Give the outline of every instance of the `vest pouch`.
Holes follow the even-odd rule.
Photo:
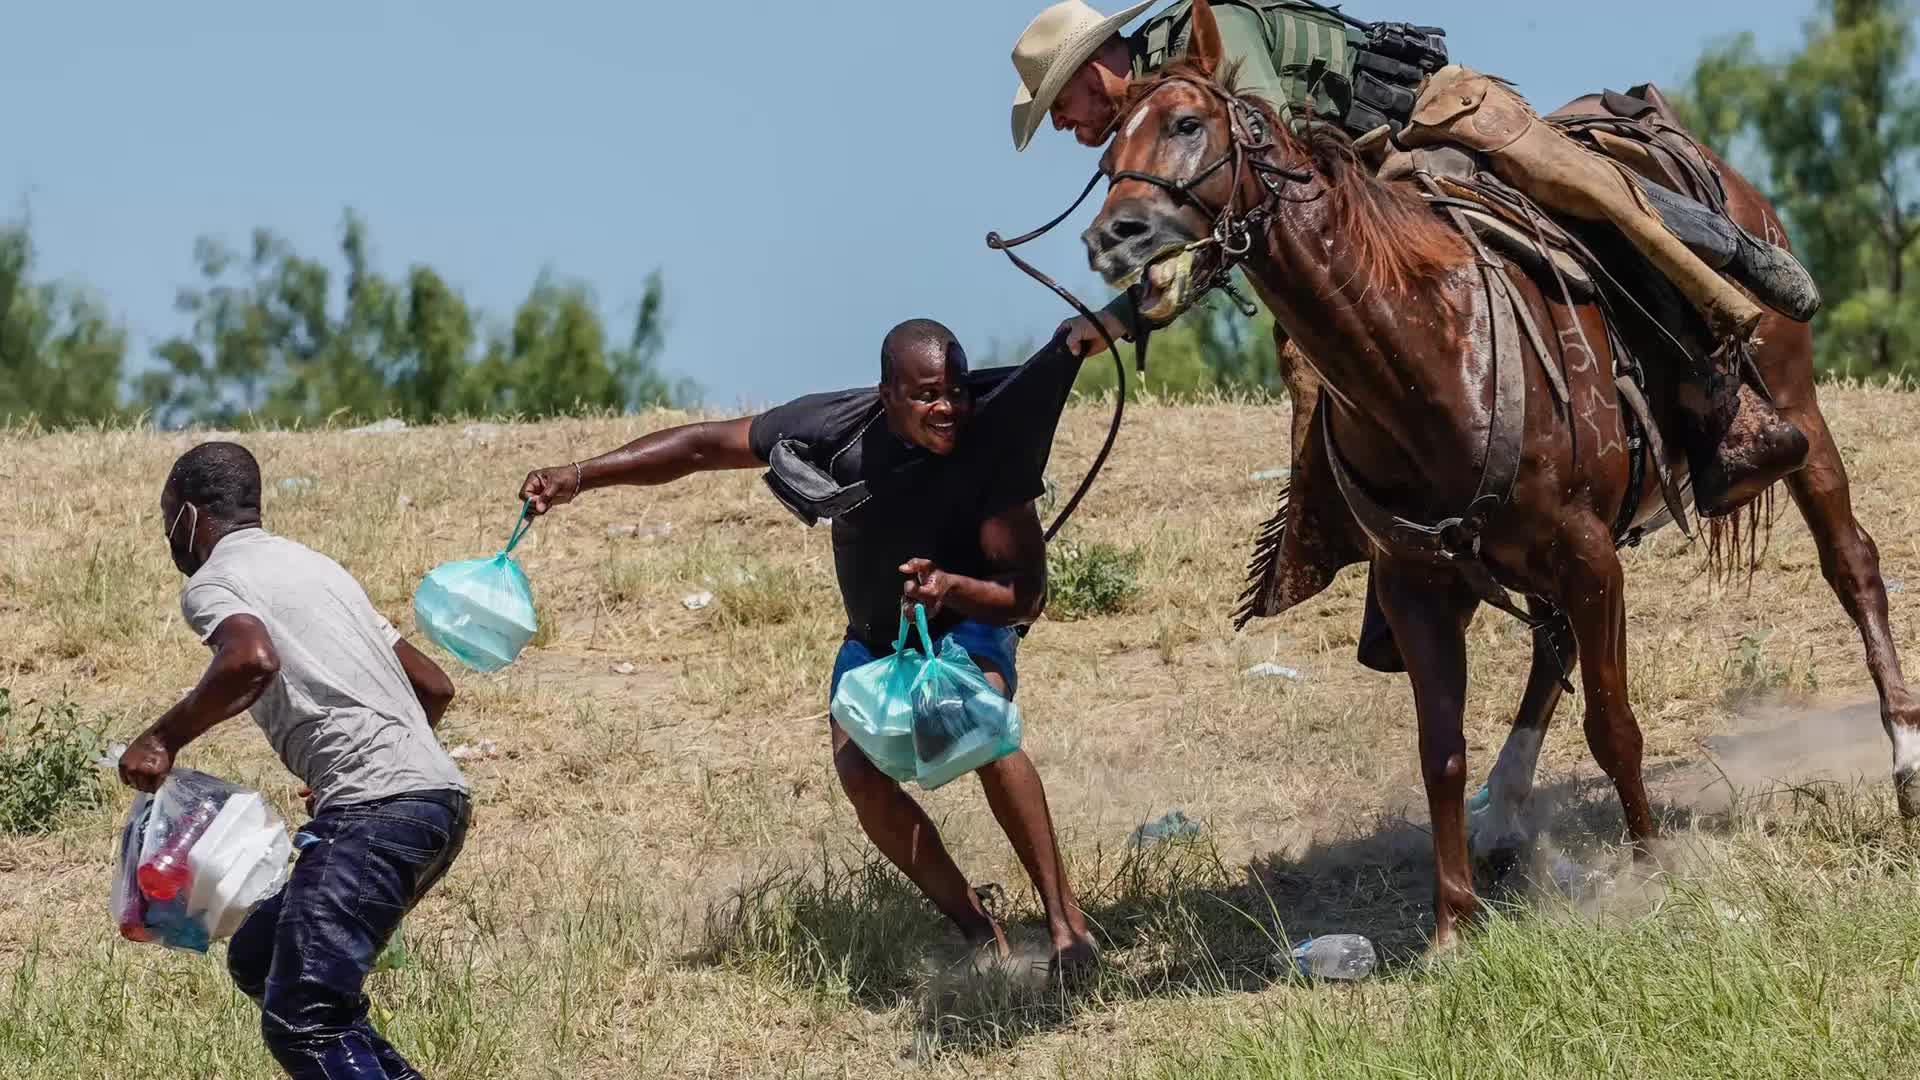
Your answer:
[[[1356,72],[1369,72],[1389,82],[1408,87],[1418,87],[1425,75],[1418,67],[1385,55],[1363,50],[1356,54],[1354,67]]]
[[[1386,117],[1396,131],[1408,121],[1414,108],[1416,95],[1413,89],[1384,81],[1370,72],[1362,71],[1356,74],[1353,86],[1353,92],[1356,102],[1363,103]]]
[[[1382,126],[1388,127],[1397,134],[1404,126],[1404,121],[1393,120],[1363,102],[1356,100],[1349,110],[1348,115],[1344,123],[1346,131],[1356,139]]]
[[[1444,29],[1430,26],[1416,26],[1404,23],[1374,23],[1367,30],[1365,51],[1406,63],[1425,73],[1437,72],[1449,62]]]

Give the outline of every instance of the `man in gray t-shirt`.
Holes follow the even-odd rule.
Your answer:
[[[119,763],[122,781],[149,793],[160,787],[181,749],[213,726],[248,709],[287,767],[307,784],[313,814],[295,841],[300,853],[286,887],[250,914],[229,945],[228,966],[238,986],[261,1005],[265,1043],[290,1076],[319,1078],[419,1076],[372,1027],[362,987],[372,964],[403,917],[446,871],[463,846],[471,814],[466,781],[433,732],[455,692],[447,676],[374,609],[360,585],[333,560],[261,526],[259,465],[244,447],[216,441],[194,447],[173,465],[160,499],[170,556],[188,580],[181,601],[186,623],[215,654],[199,684],[132,742]]]
[[[372,607],[358,583],[332,560],[296,542],[254,527],[225,536],[186,584],[181,607],[188,626],[205,642],[229,617],[250,615],[269,629],[279,661],[279,677],[270,681],[249,710],[286,766],[312,790],[316,811],[336,803],[353,804],[418,790],[467,790],[461,773],[433,734],[425,708],[409,681],[399,650],[412,651],[395,628]]]

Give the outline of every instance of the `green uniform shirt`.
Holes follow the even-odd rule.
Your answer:
[[[1223,42],[1222,73],[1233,70],[1236,91],[1264,99],[1298,127],[1308,119],[1296,107],[1311,94],[1313,118],[1336,121],[1345,115],[1357,39],[1352,39],[1344,25],[1322,14],[1288,4],[1285,0],[1220,0],[1211,6]],[[1132,76],[1139,79],[1186,55],[1190,31],[1189,0],[1180,0],[1162,11],[1126,39],[1132,60]],[[1129,294],[1123,292],[1107,304],[1104,310],[1130,323],[1133,317]]]
[[[1263,98],[1284,116],[1311,96],[1314,116],[1337,121],[1344,113],[1344,95],[1351,73],[1355,44],[1344,26],[1324,15],[1288,5],[1281,0],[1254,0],[1253,7],[1230,1],[1213,4],[1212,10],[1221,35],[1224,72],[1237,69],[1235,84],[1239,92]],[[1189,0],[1181,0],[1154,17],[1128,38],[1133,77],[1145,76],[1186,55],[1190,31]]]

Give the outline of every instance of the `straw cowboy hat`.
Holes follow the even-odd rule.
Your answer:
[[[1062,0],[1046,9],[1030,23],[1015,44],[1011,58],[1021,80],[1012,108],[1012,134],[1016,150],[1024,150],[1067,81],[1093,55],[1108,38],[1150,6],[1154,0],[1138,3],[1111,17],[1105,17],[1081,0]]]

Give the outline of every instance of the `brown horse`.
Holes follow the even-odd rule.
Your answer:
[[[1378,598],[1408,670],[1416,703],[1420,763],[1430,806],[1436,860],[1435,947],[1452,942],[1459,920],[1476,912],[1464,804],[1467,764],[1462,722],[1466,682],[1465,628],[1494,582],[1563,617],[1539,635],[1517,720],[1490,778],[1496,833],[1511,829],[1531,788],[1540,741],[1562,693],[1563,655],[1576,654],[1585,694],[1587,743],[1621,798],[1627,831],[1641,854],[1656,828],[1642,777],[1642,737],[1628,699],[1623,578],[1614,529],[1624,506],[1635,524],[1657,517],[1663,505],[1656,469],[1634,481],[1629,423],[1613,379],[1616,349],[1600,307],[1546,287],[1503,258],[1512,298],[1559,349],[1520,342],[1521,373],[1489,343],[1497,332],[1513,337],[1512,312],[1503,328],[1486,260],[1409,185],[1378,181],[1341,135],[1294,136],[1263,104],[1238,101],[1217,79],[1220,37],[1205,0],[1195,0],[1188,61],[1133,89],[1102,165],[1114,183],[1085,240],[1092,267],[1115,285],[1140,281],[1140,309],[1163,321],[1191,299],[1192,287],[1236,259],[1322,381],[1314,433],[1296,464],[1292,511],[1260,614],[1273,614],[1323,588],[1337,566],[1369,558]],[[1853,517],[1844,467],[1815,399],[1809,327],[1770,313],[1754,361],[1781,412],[1811,440],[1811,455],[1787,483],[1818,544],[1824,575],[1861,631],[1894,752],[1896,793],[1904,813],[1920,812],[1920,716],[1899,667],[1874,543]],[[1446,558],[1364,527],[1353,492],[1416,523],[1463,515],[1477,534],[1474,559]],[[1510,493],[1483,499],[1504,401],[1503,380],[1525,405]],[[1748,182],[1720,162],[1735,219],[1758,235],[1782,235],[1776,213]],[[1674,418],[1671,392],[1655,396],[1662,427]],[[1685,455],[1669,450],[1668,465],[1682,474]],[[1546,373],[1562,372],[1564,397]]]

